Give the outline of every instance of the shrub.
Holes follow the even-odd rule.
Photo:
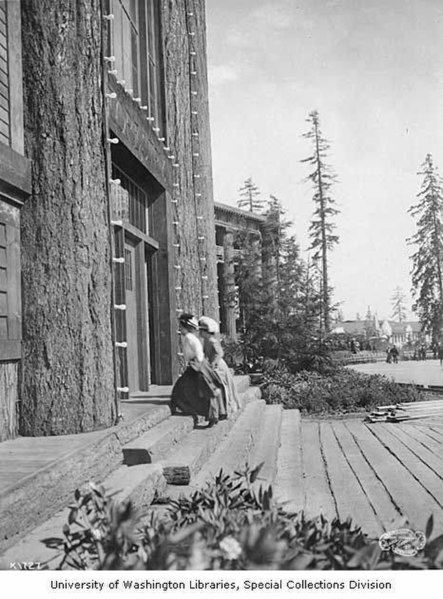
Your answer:
[[[316,372],[303,371],[293,375],[282,367],[266,370],[262,387],[262,394],[267,403],[273,404],[277,403],[282,404],[285,409],[300,409],[303,413],[317,414],[346,413],[360,411],[369,411],[378,405],[387,405],[420,400],[420,395],[415,387],[404,387],[381,375],[366,375],[350,369],[340,368],[332,370],[327,375]]]
[[[255,488],[258,469],[229,476],[221,472],[205,489],[195,492],[191,497],[169,502],[162,514],[153,510],[142,524],[130,503],[118,504],[100,488],[93,485],[84,492],[77,491],[75,504],[71,508],[68,522],[63,529],[63,538],[45,539],[46,544],[61,551],[63,558],[60,568],[89,569],[184,569],[188,570],[199,569],[304,569],[328,570],[345,569],[408,569],[441,568],[443,564],[443,535],[428,544],[422,553],[406,559],[380,549],[378,542],[369,538],[349,520],[342,522],[337,518],[329,522],[323,517],[306,518],[303,512],[292,514],[272,500],[272,489]],[[433,522],[430,518],[426,532],[428,539],[432,531]]]

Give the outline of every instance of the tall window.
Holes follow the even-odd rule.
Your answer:
[[[163,114],[163,102],[161,81],[162,77],[160,43],[160,20],[158,0],[147,0],[147,14],[146,18],[147,42],[147,91],[149,111],[150,116],[154,118],[156,123],[162,128]]]
[[[113,0],[113,9],[114,19],[113,36],[114,54],[116,58],[115,68],[118,72],[119,79],[124,80],[126,89],[132,89],[135,98],[140,96],[140,81],[139,62],[140,44],[139,21],[139,0]]]
[[[19,209],[5,203],[0,195],[0,360],[9,359],[16,359],[20,357],[21,317],[20,272],[20,245],[19,222]]]
[[[147,196],[143,189],[140,187],[120,169],[117,166],[113,165],[112,170],[114,179],[120,179],[121,187],[127,192],[128,200],[128,217],[129,223],[144,233],[148,233],[148,201]]]
[[[114,15],[112,41],[112,53],[116,59],[115,66],[118,80],[123,80],[126,89],[132,89],[133,97],[140,97],[142,105],[147,105],[147,116],[152,118],[156,128],[160,128],[160,133],[164,134],[164,100],[161,41],[161,17],[159,0],[112,0],[112,11]]]
[[[10,111],[9,88],[8,50],[7,8],[5,0],[0,0],[0,142],[10,145]]]

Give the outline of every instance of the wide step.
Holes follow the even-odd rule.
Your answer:
[[[192,417],[178,416],[172,416],[137,439],[123,447],[123,456],[124,464],[130,466],[138,464],[148,464],[157,462],[188,433],[192,430],[194,425]]]
[[[232,428],[229,434],[210,459],[202,468],[195,479],[192,483],[192,487],[201,487],[221,470],[226,473],[231,473],[239,469],[244,468],[249,461],[250,453],[256,441],[259,434],[261,420],[266,406],[264,400],[249,403],[244,411]]]
[[[143,513],[151,504],[156,494],[162,494],[167,483],[163,477],[161,465],[145,465],[131,466],[122,466],[115,471],[102,483],[107,493],[115,495],[115,499],[119,501],[129,500],[138,511]],[[69,508],[63,508],[52,517],[29,533],[17,543],[0,556],[0,567],[7,567],[9,563],[29,561],[42,563],[48,562],[48,567],[55,570],[62,557],[52,549],[46,547],[41,541],[46,538],[62,537],[62,527],[68,522]]]
[[[285,504],[288,510],[296,512],[304,508],[303,471],[301,437],[301,419],[299,410],[284,410],[282,417],[280,440],[280,445],[277,460],[277,472],[274,487],[274,495],[277,500]]]
[[[273,484],[276,476],[277,468],[277,460],[280,444],[282,416],[283,410],[281,405],[268,405],[265,409],[262,419],[257,440],[250,457],[250,466],[255,467],[261,464],[261,467],[255,482],[255,486],[262,486],[266,488]]]
[[[228,420],[219,422],[215,427],[193,430],[181,443],[177,444],[173,451],[169,454],[163,462],[163,472],[168,484],[175,485],[189,485],[191,480],[208,460],[209,458],[231,430],[235,421],[240,417],[243,411],[234,414]],[[245,412],[248,408],[250,403],[255,403],[260,393],[259,388],[250,388],[239,396],[244,407]]]

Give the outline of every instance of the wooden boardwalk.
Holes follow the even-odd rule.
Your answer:
[[[317,516],[320,512],[329,518],[339,516],[342,520],[350,517],[371,536],[378,537],[382,532],[404,525],[407,518],[408,525],[418,530],[424,530],[429,516],[433,513],[436,531],[443,532],[443,419],[437,415],[430,419],[416,420],[396,424],[386,423],[367,424],[361,419],[318,421],[301,419],[297,443],[293,435],[290,440],[292,457],[292,477],[299,482],[286,497],[292,509],[304,509],[308,516]],[[284,452],[284,435],[280,453]]]

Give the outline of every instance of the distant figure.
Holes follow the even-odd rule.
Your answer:
[[[386,358],[386,362],[390,364],[392,360],[391,348],[387,348],[386,351],[387,356]]]
[[[426,360],[426,347],[423,343],[420,347],[420,359],[425,360]]]
[[[443,347],[439,342],[438,346],[437,351],[438,358],[440,362],[440,366],[442,366],[443,364]]]
[[[399,351],[395,345],[393,345],[390,351],[392,357],[393,363],[398,364],[398,361]]]
[[[352,339],[351,342],[350,347],[352,355],[353,354],[357,354],[358,351],[355,339]]]

